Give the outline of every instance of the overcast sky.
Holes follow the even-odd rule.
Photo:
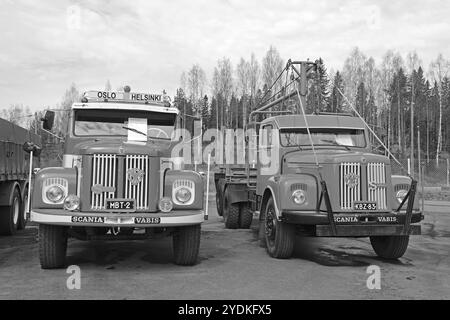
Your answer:
[[[358,46],[366,55],[374,57],[378,64],[387,49],[393,49],[405,56],[410,50],[416,50],[426,66],[441,52],[450,59],[450,0],[367,1],[280,0],[272,1],[217,0],[135,1],[110,0],[78,1],[30,0],[26,1],[0,0],[0,109],[15,103],[27,104],[34,110],[56,105],[73,81],[80,91],[103,89],[108,78],[114,89],[128,83],[134,91],[160,92],[165,88],[171,96],[179,85],[181,72],[198,62],[204,69],[209,80],[219,57],[229,57],[235,65],[241,57],[249,58],[252,51],[261,59],[270,45],[274,45],[284,59],[312,59],[322,57],[329,69],[340,69],[352,48]]]

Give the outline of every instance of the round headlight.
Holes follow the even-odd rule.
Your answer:
[[[61,202],[64,196],[64,192],[62,188],[60,186],[54,185],[56,186],[51,186],[51,187],[47,189],[46,194],[47,199],[52,202],[55,203]]]
[[[301,205],[305,203],[306,199],[306,195],[304,191],[302,190],[295,190],[292,195],[292,198],[295,203]]]
[[[189,201],[190,200],[192,195],[191,191],[188,188],[182,187],[177,190],[176,191],[175,196],[177,201],[181,203],[185,203]]]
[[[64,209],[71,211],[77,210],[79,208],[80,204],[80,200],[78,196],[74,195],[69,195],[65,198],[64,203]]]
[[[400,189],[402,190],[397,191],[396,196],[397,200],[401,203],[406,196],[408,192],[408,190]]]
[[[159,200],[159,205],[158,203],[159,210],[166,213],[171,211],[173,207],[173,204],[171,199],[167,197],[164,197]]]

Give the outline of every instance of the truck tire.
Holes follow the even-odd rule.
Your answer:
[[[265,221],[262,217],[262,220],[259,221],[258,237],[258,241],[259,247],[263,248],[267,248],[265,236]]]
[[[409,236],[371,236],[370,240],[372,247],[377,255],[382,258],[387,259],[397,259],[403,256],[407,249],[409,241]]]
[[[200,243],[201,229],[201,225],[194,225],[190,226],[179,227],[176,231],[173,236],[173,245],[174,263],[178,265],[193,265],[197,262],[199,250]]]
[[[21,202],[19,190],[16,188],[13,193],[12,201],[9,206],[4,206],[0,207],[0,235],[14,235],[18,229],[21,212]]]
[[[240,208],[239,227],[242,229],[249,229],[251,225],[253,217],[253,211],[244,203],[245,204],[241,204]]]
[[[217,212],[219,216],[223,216],[224,207],[223,200],[223,195],[222,191],[223,187],[221,181],[220,183],[220,179],[216,184],[216,204]]]
[[[223,216],[224,218],[225,228],[230,229],[237,229],[239,226],[240,212],[240,208],[239,203],[230,203],[229,199],[228,190],[225,192],[224,203],[224,211]]]
[[[287,259],[291,257],[293,253],[294,248],[295,236],[295,231],[294,226],[277,220],[275,209],[274,202],[272,198],[270,198],[266,206],[265,215],[265,227],[266,249],[269,255],[274,258],[283,259]]]
[[[21,213],[19,219],[18,230],[24,230],[28,221],[28,188],[26,188],[23,194],[24,194],[21,204]]]
[[[67,227],[62,226],[39,224],[39,255],[41,267],[43,269],[48,269],[61,268],[65,266],[66,255],[67,247]]]

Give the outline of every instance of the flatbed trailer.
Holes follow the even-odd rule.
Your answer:
[[[41,143],[41,138],[37,135],[25,129],[6,120],[0,118],[0,235],[12,235],[18,230],[25,228],[28,219],[27,214],[29,175],[30,153],[24,150],[24,144],[30,144],[40,147]],[[39,167],[39,153],[35,151],[33,165]]]

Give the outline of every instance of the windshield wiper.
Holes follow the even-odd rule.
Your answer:
[[[322,139],[319,141],[327,143],[331,143],[333,145],[337,146],[341,146],[345,148],[350,151],[351,151],[351,148],[349,146],[345,145],[343,145],[334,140]]]
[[[122,126],[122,128],[132,131],[139,134],[143,135],[147,137],[147,134],[143,132],[136,129],[125,126]]]

